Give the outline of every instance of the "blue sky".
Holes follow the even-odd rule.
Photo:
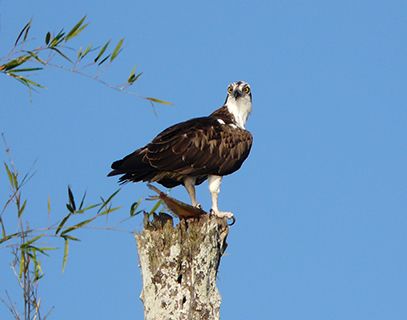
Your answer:
[[[117,188],[116,179],[106,177],[110,163],[144,144],[162,129],[178,121],[208,114],[224,102],[227,84],[238,79],[251,83],[253,95],[253,112],[246,127],[255,135],[252,153],[240,171],[224,179],[220,196],[220,207],[234,212],[238,219],[229,236],[229,247],[221,265],[218,282],[223,299],[221,319],[406,319],[407,272],[406,236],[407,154],[406,132],[407,114],[407,45],[405,40],[407,3],[402,1],[210,1],[195,3],[188,1],[88,1],[75,4],[71,2],[0,0],[0,57],[7,53],[22,26],[32,17],[32,32],[40,41],[46,32],[70,27],[86,13],[91,24],[75,44],[101,43],[106,40],[125,38],[124,51],[103,77],[112,84],[123,82],[135,64],[144,74],[133,90],[143,96],[154,96],[173,102],[174,106],[157,106],[155,114],[147,102],[136,97],[118,93],[88,79],[55,69],[39,73],[33,78],[48,87],[30,97],[24,87],[5,77],[0,77],[0,131],[5,133],[19,169],[26,172],[35,161],[36,174],[26,187],[27,213],[37,227],[47,223],[46,201],[49,195],[53,206],[51,218],[57,219],[65,215],[66,187],[69,183],[77,193],[87,190],[90,200],[111,193]],[[141,284],[135,242],[129,233],[86,230],[78,233],[83,242],[72,245],[67,270],[61,274],[61,249],[43,262],[46,274],[41,290],[45,307],[55,306],[52,319],[142,319],[142,305],[139,299]],[[116,202],[125,207],[106,223],[113,224],[127,216],[130,203],[151,193],[143,184],[125,185]],[[1,248],[0,253],[0,297],[6,291],[17,296],[18,292],[9,264],[9,250]],[[205,183],[199,188],[198,197],[205,208],[209,207],[209,194]],[[0,177],[2,202],[7,198],[6,177],[2,171]],[[124,225],[127,230],[141,229],[141,217]],[[176,197],[187,200],[184,189],[171,192]],[[5,307],[0,304],[0,319],[7,319],[9,315]]]

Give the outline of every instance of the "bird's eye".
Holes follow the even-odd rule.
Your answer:
[[[227,91],[230,95],[233,91],[233,87],[231,86],[229,86],[227,90]]]
[[[247,85],[245,88],[244,86],[243,92],[247,94],[248,94],[250,93],[250,89]]]

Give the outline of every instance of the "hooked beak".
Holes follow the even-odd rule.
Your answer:
[[[242,96],[242,92],[238,89],[236,89],[233,93],[234,98],[237,99]]]

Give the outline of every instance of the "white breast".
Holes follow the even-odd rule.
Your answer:
[[[226,105],[229,111],[229,112],[233,114],[237,124],[240,128],[245,129],[245,124],[252,109],[252,104],[249,98],[242,98],[237,100],[231,97],[228,98]]]

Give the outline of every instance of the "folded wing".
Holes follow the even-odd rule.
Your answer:
[[[249,153],[252,145],[252,135],[247,131],[239,128],[232,124],[223,124],[212,117],[203,117],[189,120],[175,125],[163,131],[148,144],[122,159],[113,163],[111,175],[123,174],[119,181],[156,181],[168,187],[180,184],[186,176],[197,177],[200,183],[206,179],[208,175],[227,175],[239,169]]]

